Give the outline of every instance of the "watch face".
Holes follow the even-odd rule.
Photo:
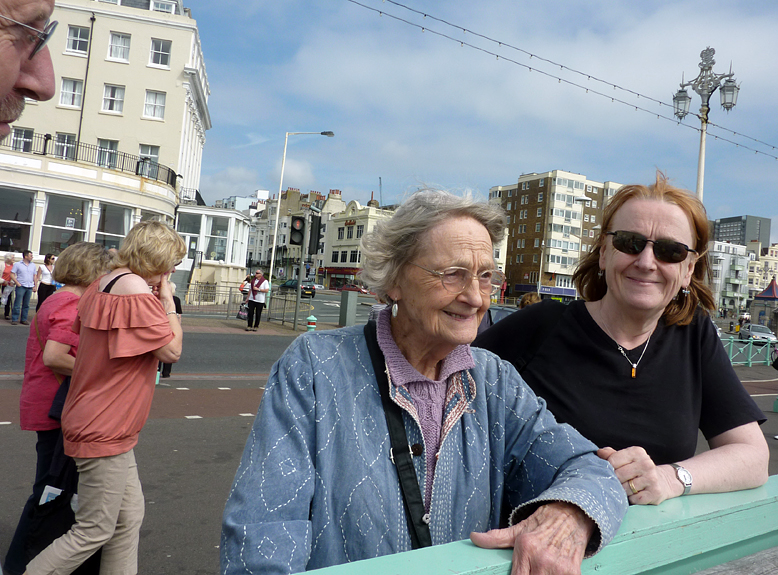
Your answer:
[[[680,480],[686,485],[691,485],[692,481],[692,477],[689,471],[684,468],[678,468],[677,471],[677,475]]]

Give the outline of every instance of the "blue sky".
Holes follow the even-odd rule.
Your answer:
[[[716,50],[715,73],[733,71],[742,87],[736,108],[728,114],[721,108],[717,92],[712,99],[710,122],[778,147],[778,77],[775,58],[778,53],[778,4],[770,1],[675,0],[647,2],[483,0],[479,2],[408,0],[401,4],[581,72],[582,76],[381,0],[358,0],[385,16],[346,0],[190,0],[186,3],[198,23],[212,92],[209,103],[213,127],[207,134],[200,190],[208,203],[232,195],[247,195],[260,188],[277,194],[285,131],[335,131],[335,138],[301,135],[290,137],[283,185],[308,190],[342,189],[345,199],[366,203],[382,182],[382,202],[395,203],[422,184],[487,195],[490,186],[512,184],[522,173],[564,169],[600,181],[650,183],[660,168],[679,186],[695,189],[700,132],[656,116],[672,117],[672,110],[645,97],[670,104],[684,73],[687,81],[697,76],[701,50],[709,46]],[[704,201],[711,219],[746,214],[773,218],[772,241],[778,241],[778,150],[711,126],[707,143]],[[498,54],[500,58],[459,44],[460,40]],[[629,107],[596,95],[595,91],[629,102]],[[700,97],[690,91],[693,112],[699,109]],[[690,114],[684,123],[699,129],[699,120]],[[422,26],[426,31],[391,18],[390,14]],[[740,147],[716,139],[715,135],[740,143]],[[445,33],[458,41],[442,38],[429,31]],[[609,84],[640,93],[639,98]],[[563,83],[567,79],[591,91]]]

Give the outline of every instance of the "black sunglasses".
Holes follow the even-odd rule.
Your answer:
[[[631,255],[636,255],[641,253],[649,242],[652,243],[653,251],[654,255],[657,259],[666,263],[679,263],[685,260],[690,252],[697,254],[697,251],[680,242],[668,239],[651,240],[636,232],[624,231],[613,231],[605,234],[613,236],[612,243],[614,248],[623,253]]]

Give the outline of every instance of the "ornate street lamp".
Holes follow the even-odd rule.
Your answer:
[[[690,87],[701,97],[702,103],[700,110],[701,132],[697,180],[697,195],[699,200],[703,201],[704,168],[705,160],[705,149],[710,97],[716,89],[720,89],[721,105],[728,112],[736,105],[739,89],[731,69],[728,74],[715,74],[712,69],[715,64],[714,56],[715,50],[709,47],[701,52],[700,73],[695,79],[689,82],[681,82],[679,91],[673,97],[674,114],[681,120],[688,114],[691,100],[686,88]]]

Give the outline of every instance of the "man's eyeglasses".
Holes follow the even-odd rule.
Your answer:
[[[457,267],[450,267],[439,271],[435,270],[431,270],[417,264],[410,262],[413,265],[430,273],[440,277],[444,289],[450,293],[458,295],[466,290],[475,277],[477,278],[480,292],[485,295],[491,295],[496,293],[500,290],[506,276],[498,270],[487,270],[474,274],[465,268]]]
[[[56,21],[47,21],[47,22],[43,30],[39,30],[33,27],[15,20],[4,15],[0,15],[0,18],[9,21],[26,29],[32,33],[30,36],[30,41],[37,41],[29,57],[30,61],[37,53],[41,51],[48,41],[59,23]]]
[[[606,232],[606,235],[613,236],[612,243],[614,248],[623,253],[631,255],[636,255],[641,253],[649,242],[652,243],[653,252],[655,257],[659,260],[666,263],[679,263],[685,260],[690,252],[697,254],[697,251],[680,242],[668,239],[651,240],[636,232],[624,231],[617,231],[613,232]]]

